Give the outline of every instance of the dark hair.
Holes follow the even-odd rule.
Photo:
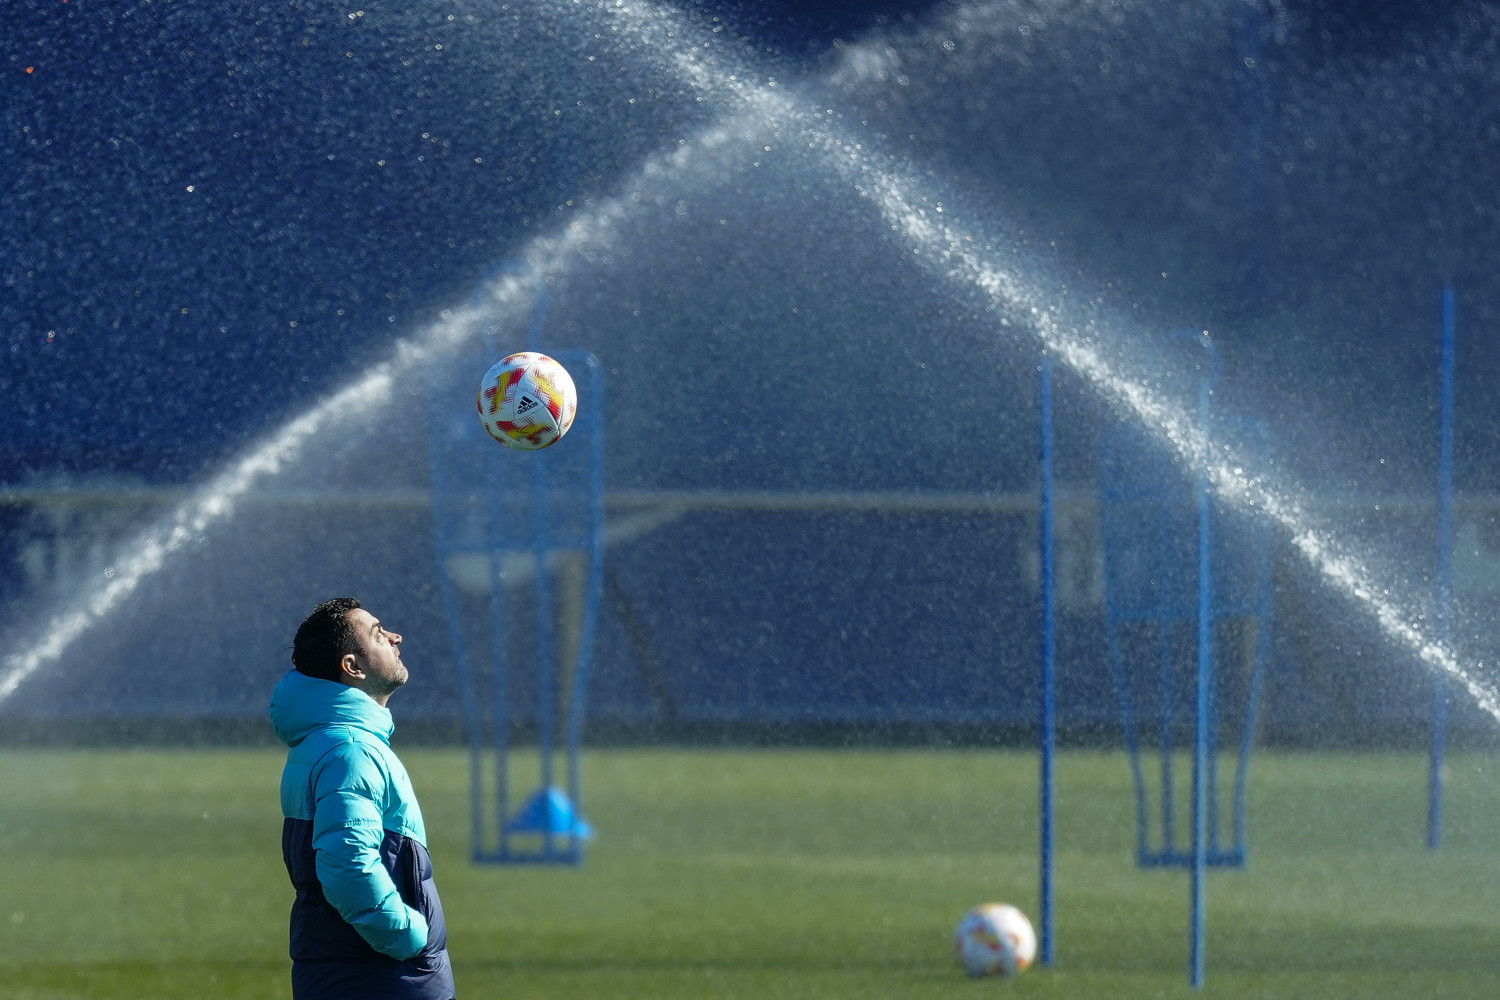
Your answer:
[[[339,597],[320,603],[297,629],[293,642],[292,661],[296,669],[307,676],[333,681],[340,680],[340,662],[343,656],[360,651],[355,627],[349,618],[350,612],[361,607],[359,600],[351,597]]]

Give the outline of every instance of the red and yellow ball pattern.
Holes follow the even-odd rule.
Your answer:
[[[517,450],[535,451],[552,445],[566,434],[576,416],[578,401],[575,384],[566,369],[552,357],[536,352],[519,352],[508,356],[491,367],[482,380],[477,400],[478,412],[488,433],[504,446]]]
[[[1034,930],[1028,918],[1016,907],[1003,903],[986,903],[972,908],[960,921],[954,936],[955,951],[965,971],[972,977],[1017,975],[1029,968],[1035,957],[1037,942]]]

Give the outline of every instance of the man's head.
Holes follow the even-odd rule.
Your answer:
[[[405,683],[409,675],[400,655],[401,636],[385,628],[353,597],[331,599],[318,605],[299,627],[294,638],[292,660],[295,667],[305,675],[346,684],[363,690],[381,705],[385,705],[391,693]]]

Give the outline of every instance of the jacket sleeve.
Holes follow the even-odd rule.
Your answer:
[[[427,944],[428,926],[423,914],[404,903],[395,884],[381,860],[380,847],[384,836],[382,810],[388,780],[385,772],[365,750],[348,743],[322,760],[314,777],[313,842],[316,872],[327,900],[374,950],[399,960],[413,957]]]

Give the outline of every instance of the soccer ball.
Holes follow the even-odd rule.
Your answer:
[[[477,400],[478,412],[487,431],[499,443],[515,450],[535,451],[552,445],[567,433],[576,415],[578,399],[574,382],[565,368],[549,356],[535,352],[521,352],[509,355],[491,367],[482,380]]]
[[[1033,962],[1036,950],[1036,936],[1029,919],[1017,907],[1002,903],[985,903],[971,909],[958,924],[954,940],[956,953],[967,974],[972,977],[994,976],[1014,976],[1026,970]]]

